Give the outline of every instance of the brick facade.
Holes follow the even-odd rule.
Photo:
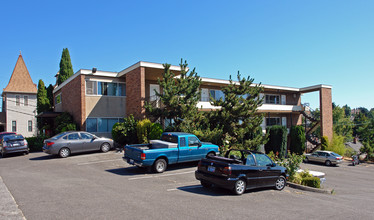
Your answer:
[[[132,114],[137,119],[141,119],[145,118],[145,110],[144,106],[145,98],[145,68],[143,67],[139,67],[127,73],[126,74],[126,115],[128,116]]]
[[[331,89],[329,88],[321,88],[320,91],[320,96],[321,126],[321,135],[323,136],[327,136],[330,142],[332,140],[333,134],[333,127],[332,108],[332,98]]]
[[[85,84],[84,75],[79,75],[71,81],[61,88],[61,91],[54,94],[54,97],[59,94],[61,94],[61,106],[62,104],[61,112],[68,112],[72,115],[74,120],[78,125],[78,129],[85,130],[85,111],[86,113],[85,106]]]

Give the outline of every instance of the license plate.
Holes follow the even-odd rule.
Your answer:
[[[11,146],[15,147],[20,146],[20,144],[14,144]]]
[[[215,167],[211,166],[208,166],[208,171],[211,172],[215,172]]]

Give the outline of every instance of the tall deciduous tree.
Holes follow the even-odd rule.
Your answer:
[[[61,59],[60,64],[60,68],[57,82],[58,84],[59,85],[67,79],[72,75],[73,75],[73,68],[71,62],[69,51],[67,48],[64,48],[63,50]]]
[[[260,126],[263,119],[263,115],[258,113],[257,110],[262,104],[264,98],[260,98],[260,92],[264,90],[261,84],[256,85],[252,85],[254,79],[249,77],[245,78],[241,78],[241,76],[238,72],[237,76],[238,82],[234,83],[230,77],[228,85],[222,88],[222,92],[224,93],[224,99],[222,98],[216,100],[211,97],[212,104],[215,106],[221,106],[221,108],[215,111],[210,112],[209,120],[212,128],[221,128],[223,132],[223,143],[229,142],[229,148],[254,149],[259,150],[260,145],[265,144],[267,140],[267,136],[263,134]]]
[[[44,82],[40,79],[38,83],[37,100],[37,112],[38,114],[42,112],[47,111],[50,109],[50,103],[47,97],[47,93]]]
[[[194,126],[194,122],[198,113],[198,109],[196,106],[200,99],[201,93],[199,90],[201,80],[193,68],[192,72],[187,69],[188,65],[186,61],[181,60],[180,66],[181,68],[181,74],[176,77],[174,73],[170,69],[170,64],[164,64],[164,71],[162,79],[158,79],[158,84],[160,85],[162,92],[160,93],[156,91],[156,95],[162,103],[162,107],[153,106],[149,101],[145,106],[147,114],[152,117],[157,119],[158,118],[171,120],[173,124],[171,126],[173,131],[186,131],[186,129],[190,130],[189,127]]]

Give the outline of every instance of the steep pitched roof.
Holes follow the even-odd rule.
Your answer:
[[[12,92],[31,93],[37,93],[37,87],[33,82],[29,73],[26,66],[21,54],[19,56],[16,64],[11,77],[8,84],[5,89],[2,90],[5,92]]]

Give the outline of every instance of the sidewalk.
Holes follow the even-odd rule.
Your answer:
[[[25,220],[26,218],[24,217],[22,212],[18,207],[13,197],[4,183],[0,175],[0,219],[4,219],[9,220],[7,219],[16,220]]]

